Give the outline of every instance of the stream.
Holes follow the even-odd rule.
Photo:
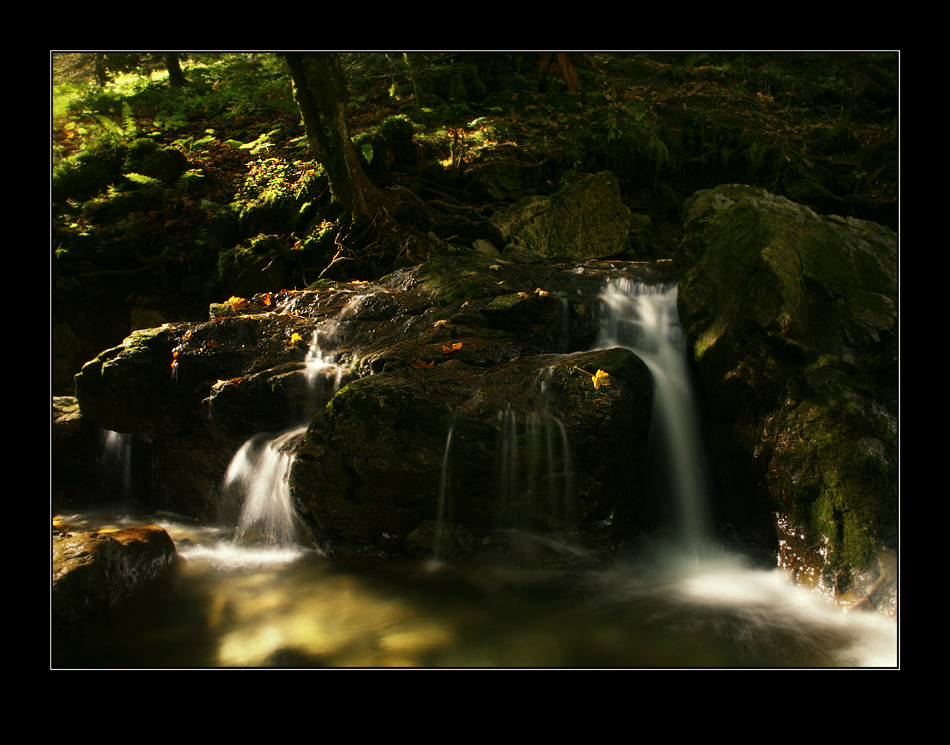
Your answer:
[[[302,667],[367,668],[738,668],[895,667],[898,663],[897,621],[875,612],[846,611],[823,594],[792,583],[784,569],[754,567],[709,539],[703,450],[691,397],[674,286],[649,287],[621,280],[606,287],[600,347],[625,346],[638,354],[652,371],[656,393],[653,425],[678,521],[666,544],[657,541],[616,557],[607,569],[565,572],[494,564],[460,569],[439,561],[438,543],[433,561],[406,562],[364,571],[342,569],[315,550],[299,545],[286,480],[290,462],[283,447],[306,429],[290,430],[274,438],[254,437],[234,457],[225,481],[244,501],[237,526],[203,527],[172,515],[117,516],[108,512],[61,516],[72,530],[152,524],[165,528],[176,543],[180,559],[166,578],[146,587],[121,606],[107,625],[54,635],[50,658],[55,668],[225,668]],[[569,471],[569,453],[561,424],[541,411],[533,424],[538,454],[563,452],[564,468]],[[325,381],[320,397],[337,389],[340,377],[333,355],[323,353],[315,334],[309,361],[313,381]],[[502,459],[502,483],[513,492],[537,491],[531,463],[517,463],[513,456]],[[446,477],[452,430],[448,430],[442,464],[438,521],[451,501]],[[567,504],[571,485],[568,472],[558,481],[555,505]],[[118,458],[120,475],[126,473],[125,459]],[[508,430],[517,426],[499,413]],[[541,538],[524,534],[525,545]]]
[[[122,606],[107,625],[53,640],[52,665],[61,668],[260,668],[264,667],[435,668],[728,668],[896,666],[897,662],[897,623],[871,612],[845,612],[821,595],[790,584],[783,570],[757,570],[725,552],[698,562],[667,547],[620,559],[612,568],[589,573],[531,572],[507,568],[430,571],[423,563],[370,571],[342,570],[314,551],[292,548],[247,547],[234,543],[229,533],[160,515],[139,520],[125,515],[118,524],[161,524],[175,540],[181,557],[168,578],[147,587]],[[65,518],[72,525],[104,523],[105,516],[77,515]]]

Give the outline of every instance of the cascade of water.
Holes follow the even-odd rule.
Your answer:
[[[433,556],[431,563],[431,567],[437,567],[441,565],[442,558],[444,525],[446,513],[449,488],[449,469],[451,444],[454,430],[454,421],[448,431],[442,463],[439,490],[438,512],[436,522]]]
[[[549,404],[547,393],[547,385],[551,370],[550,366],[539,373],[538,392],[534,407],[520,414],[511,405],[498,412],[499,432],[497,475],[499,494],[503,509],[503,519],[508,528],[530,528],[536,526],[563,526],[569,523],[572,515],[573,481],[573,468],[566,430],[563,424],[554,414]]]
[[[653,426],[655,438],[664,466],[661,476],[667,483],[676,506],[680,539],[688,546],[697,547],[705,542],[709,527],[707,487],[703,473],[704,456],[688,370],[685,341],[677,310],[677,285],[647,285],[623,278],[610,280],[602,295],[604,310],[598,348],[619,346],[628,348],[639,356],[651,371],[654,382]]]
[[[294,510],[289,485],[289,477],[296,447],[308,428],[304,424],[274,436],[258,435],[246,441],[233,458],[224,478],[224,489],[238,494],[242,501],[242,507],[234,538],[237,543],[253,542],[279,546],[292,546],[300,543],[305,532]],[[321,334],[319,328],[314,334],[305,361],[305,373],[308,384],[308,405],[304,407],[307,419],[314,413],[315,409],[338,390],[342,376],[342,368],[336,363],[336,354],[326,353],[321,344]],[[336,323],[329,322],[329,337],[335,331]]]
[[[98,466],[100,486],[105,494],[112,498],[116,498],[121,501],[127,501],[132,497],[131,480],[131,434],[111,431],[104,431]]]
[[[288,481],[293,456],[287,449],[306,433],[306,428],[298,428],[284,433],[273,439],[259,436],[248,440],[233,458],[224,479],[225,489],[240,489],[245,497],[234,538],[237,543],[257,542],[269,545],[288,546],[298,544],[302,531],[292,505]]]

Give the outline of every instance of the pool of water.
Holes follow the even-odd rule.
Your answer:
[[[368,571],[343,571],[312,550],[237,547],[220,531],[157,518],[175,539],[181,558],[169,575],[126,602],[104,626],[52,636],[51,663],[56,668],[354,667],[503,668],[713,668],[898,666],[897,622],[870,612],[845,612],[821,595],[790,585],[783,571],[751,569],[738,557],[722,554],[685,558],[662,552],[623,560],[607,570],[583,573],[527,571],[497,567],[464,571],[415,565]]]

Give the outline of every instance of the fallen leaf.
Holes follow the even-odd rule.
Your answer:
[[[440,319],[433,324],[433,328],[450,328],[454,325],[447,319]]]
[[[610,385],[609,374],[599,368],[596,373],[592,377],[593,384],[595,389],[599,389],[603,385]]]
[[[250,304],[249,301],[244,298],[239,297],[235,296],[231,296],[227,302],[231,306],[232,310],[238,310],[246,307]]]
[[[446,345],[442,345],[443,353],[447,354],[456,351],[462,347],[462,342],[455,342],[450,346]]]
[[[300,344],[303,340],[301,335],[297,332],[294,332],[290,338],[290,343],[294,345]]]
[[[417,359],[415,362],[411,363],[411,367],[414,369],[420,370],[422,373],[423,384],[425,381],[425,377],[426,371],[434,366],[434,362],[431,361],[427,362],[421,359]]]
[[[540,288],[536,288],[535,293],[542,297],[549,295],[549,292]]]
[[[591,377],[594,388],[598,389],[602,386],[610,386],[609,373],[600,369],[599,369],[593,374],[574,365],[574,368],[582,372]]]

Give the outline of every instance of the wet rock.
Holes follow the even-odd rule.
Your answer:
[[[52,613],[54,625],[66,625],[87,621],[100,621],[108,618],[113,609],[138,588],[164,574],[176,559],[177,553],[173,542],[164,530],[156,526],[149,526],[105,533],[95,532],[70,533],[63,530],[54,530],[53,545]]]
[[[676,260],[682,275],[679,310],[693,347],[710,410],[726,510],[734,517],[771,509],[805,535],[816,551],[824,551],[827,580],[842,589],[871,559],[879,543],[894,548],[897,538],[897,246],[895,233],[874,223],[817,214],[810,209],[752,186],[728,185],[697,193],[685,206],[686,234]]]
[[[646,366],[629,351],[616,349],[562,356],[521,357],[483,371],[457,357],[428,368],[408,369],[362,378],[347,385],[312,422],[305,446],[298,453],[291,479],[295,501],[316,528],[316,537],[331,549],[350,544],[370,545],[389,555],[399,553],[411,533],[410,551],[431,555],[436,546],[426,543],[417,528],[445,516],[459,532],[484,536],[503,528],[561,530],[605,522],[649,521],[646,495],[631,487],[631,482],[646,485],[650,479],[646,453],[652,385]],[[611,386],[597,390],[579,368],[610,370]]]
[[[291,482],[296,505],[321,545],[341,561],[365,562],[428,550],[420,526],[439,519],[439,483],[448,432],[452,428],[453,520],[473,551],[496,528],[595,531],[612,541],[633,523],[643,528],[654,519],[646,445],[652,385],[647,370],[634,354],[620,349],[588,352],[599,332],[599,295],[609,275],[626,270],[648,280],[669,273],[667,269],[644,265],[600,262],[527,264],[474,253],[450,256],[395,273],[376,284],[322,282],[311,290],[238,298],[213,306],[209,322],[171,325],[136,334],[86,365],[75,382],[82,413],[100,428],[135,433],[151,447],[158,490],[150,498],[163,508],[198,517],[213,516],[230,458],[252,435],[309,425],[307,440],[298,453]],[[516,500],[511,484],[499,499],[499,481],[527,478],[529,500]],[[332,381],[314,371],[307,359],[332,357]],[[595,390],[590,376],[599,368],[610,372],[612,384]],[[528,502],[553,499],[559,503],[550,516]]]

